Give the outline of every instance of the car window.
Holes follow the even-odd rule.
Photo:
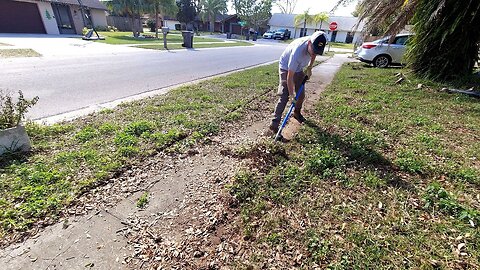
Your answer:
[[[396,37],[394,42],[393,43],[397,45],[405,45],[407,43],[408,37],[409,36],[399,36],[401,37]]]

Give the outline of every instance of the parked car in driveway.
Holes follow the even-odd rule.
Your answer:
[[[264,33],[263,36],[264,39],[273,39],[273,37],[275,33],[275,31],[268,31]]]
[[[286,40],[290,39],[291,35],[291,32],[287,29],[278,29],[274,34],[274,39],[279,39]]]
[[[387,67],[391,65],[400,65],[402,64],[408,41],[412,36],[412,34],[400,34],[395,36],[393,43],[389,44],[390,37],[386,37],[372,42],[367,42],[362,44],[362,45],[355,53],[360,61],[367,63],[372,64],[376,67],[383,68]]]

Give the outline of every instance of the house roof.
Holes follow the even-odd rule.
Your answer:
[[[95,9],[108,10],[106,6],[98,0],[81,0],[82,4],[86,7]],[[79,1],[77,0],[44,0],[42,1],[56,3],[60,3],[72,5],[80,6]]]
[[[354,30],[358,21],[357,17],[335,16],[330,16],[328,22],[323,24],[322,29],[328,29],[328,25],[332,22],[336,22],[338,26],[337,31],[350,31]],[[269,26],[282,27],[288,27],[295,28],[294,21],[296,14],[286,14],[274,13],[268,24]],[[307,24],[307,28],[315,29],[319,27],[319,23],[318,25],[311,24]],[[360,23],[358,26],[357,31],[361,31],[364,27],[364,23]]]

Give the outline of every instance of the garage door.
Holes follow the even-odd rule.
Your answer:
[[[10,0],[0,0],[0,33],[46,33],[41,16],[38,9],[37,4],[33,3],[22,2],[18,2]]]

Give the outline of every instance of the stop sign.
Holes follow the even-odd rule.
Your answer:
[[[335,22],[331,22],[329,25],[329,29],[332,31],[333,31],[337,30],[338,26],[339,25]]]

